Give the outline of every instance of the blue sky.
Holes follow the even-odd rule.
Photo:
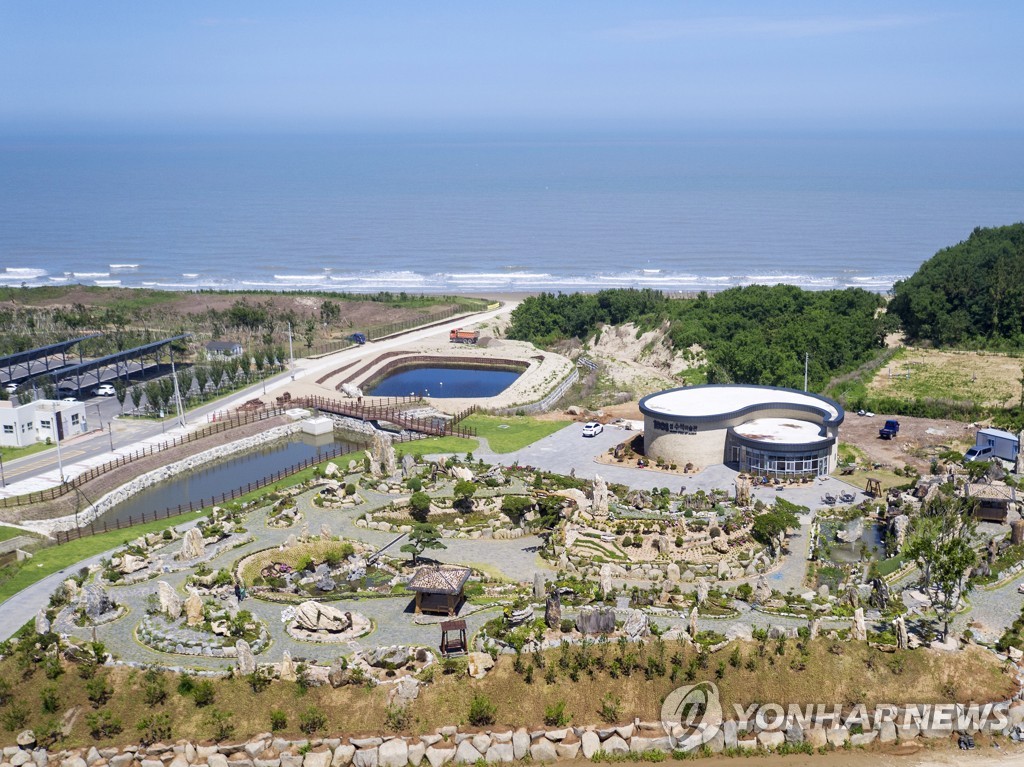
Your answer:
[[[10,127],[128,126],[323,129],[467,127],[608,127],[760,129],[802,127],[1015,129],[1024,122],[1024,2],[1002,2],[581,2],[191,2],[0,0],[0,125]]]

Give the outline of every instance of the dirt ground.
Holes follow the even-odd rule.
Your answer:
[[[876,414],[872,417],[864,417],[848,412],[840,430],[840,443],[848,444],[863,452],[868,461],[892,467],[910,465],[922,473],[927,473],[933,456],[945,449],[952,449],[961,452],[974,443],[975,427],[958,421],[943,420]],[[887,419],[894,416],[900,423],[900,432],[894,440],[882,440],[877,433]]]
[[[1003,354],[969,351],[944,351],[925,349],[909,348],[900,351],[894,359],[878,371],[869,385],[872,391],[883,395],[908,399],[917,398],[933,398],[975,402],[980,405],[999,407],[1012,406],[1020,402],[1022,367],[1020,358]]]

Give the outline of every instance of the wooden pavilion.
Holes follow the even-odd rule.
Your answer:
[[[425,612],[450,616],[455,616],[465,597],[464,593],[465,585],[471,573],[470,568],[453,565],[432,565],[419,568],[407,585],[408,590],[415,592],[415,612],[419,614]]]

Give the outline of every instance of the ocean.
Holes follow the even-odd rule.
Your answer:
[[[516,291],[586,291],[629,285],[687,292],[782,282],[818,289],[858,286],[883,293],[937,251],[966,238],[975,226],[997,226],[1024,220],[1024,134],[778,134],[766,135],[353,135],[109,135],[0,137],[0,286],[69,284],[136,286],[171,289],[316,289],[337,291],[483,294]]]

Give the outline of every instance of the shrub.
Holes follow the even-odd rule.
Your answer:
[[[48,685],[42,689],[40,694],[42,709],[45,713],[54,713],[60,708],[60,701],[57,689],[55,685]]]
[[[270,728],[272,732],[278,732],[287,729],[287,716],[284,711],[277,709],[270,710]]]
[[[5,709],[0,717],[0,721],[6,730],[13,732],[22,729],[28,721],[29,711],[20,701],[12,704]]]
[[[195,684],[195,680],[193,676],[189,674],[185,674],[180,677],[177,687],[177,691],[180,695],[185,696],[191,695]]]
[[[411,718],[407,706],[389,705],[386,712],[386,719],[385,726],[389,731],[396,732],[406,729],[410,722]]]
[[[548,726],[559,727],[565,726],[570,721],[570,716],[565,710],[565,701],[559,701],[549,706],[545,707],[544,718],[544,724]]]
[[[429,494],[419,491],[413,493],[410,499],[410,516],[419,523],[426,523],[429,515],[431,500]]]
[[[232,737],[235,731],[235,727],[231,720],[231,713],[214,708],[209,711],[208,721],[213,731],[213,740],[220,741],[226,740]]]
[[[216,693],[215,687],[210,680],[200,680],[194,684],[192,691],[192,697],[197,707],[204,707],[210,705],[214,702]]]
[[[407,488],[415,493],[422,490],[422,481],[420,477],[411,477],[406,481]]]
[[[562,633],[569,633],[573,631],[575,627],[575,623],[572,619],[568,618],[563,618],[560,623],[560,629]]]
[[[113,688],[109,683],[106,675],[100,675],[88,680],[85,685],[88,698],[95,708],[97,708],[105,704],[113,694]]]
[[[471,702],[468,717],[469,723],[474,726],[484,726],[494,724],[496,712],[496,706],[485,696],[477,694],[473,698]]]
[[[172,733],[170,716],[165,712],[144,717],[137,723],[137,729],[140,733],[140,741],[142,745],[150,745],[159,741],[170,741]]]
[[[605,723],[618,723],[621,716],[621,700],[610,693],[606,693],[602,699],[598,714]]]
[[[299,714],[299,729],[304,733],[308,735],[312,735],[326,727],[326,714],[319,708],[315,706],[311,706]]]
[[[91,736],[97,740],[109,738],[120,733],[123,729],[121,720],[113,715],[110,711],[104,710],[88,714],[86,718],[86,723]]]
[[[253,673],[247,675],[246,680],[254,693],[260,693],[266,689],[270,684],[271,680],[268,674],[260,669],[256,669]]]

